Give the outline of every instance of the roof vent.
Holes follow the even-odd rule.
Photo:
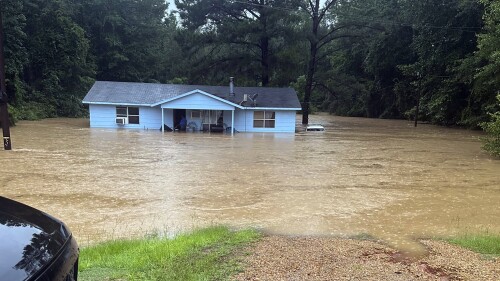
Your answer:
[[[234,81],[233,83],[234,77],[230,77],[230,81],[229,88],[230,86],[229,93],[229,97],[235,97],[234,88]]]

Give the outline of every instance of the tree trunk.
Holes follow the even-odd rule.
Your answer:
[[[261,81],[263,87],[268,86],[269,82],[269,39],[270,38],[265,35],[263,36],[262,36],[260,40],[261,50]]]
[[[315,69],[315,64],[317,52],[317,42],[311,42],[310,51],[310,60],[309,58],[307,73],[306,78],[306,82],[304,98],[302,108],[302,124],[308,124],[308,120],[310,108],[310,99],[312,94]]]
[[[312,94],[314,77],[316,64],[316,58],[318,51],[318,39],[319,17],[319,0],[316,0],[316,5],[312,7],[312,32],[309,39],[310,47],[310,51],[306,77],[306,82],[304,94],[304,98],[302,106],[302,124],[307,125],[309,120],[310,103],[310,99]]]
[[[262,32],[260,37],[261,59],[261,82],[263,87],[268,86],[269,82],[269,62],[270,58],[269,45],[269,41],[270,39],[268,35],[267,28],[267,23],[268,11],[264,7],[266,3],[262,0],[260,2],[261,7],[259,10],[261,16],[260,16],[259,20],[262,27]]]
[[[417,127],[417,125],[419,114],[420,101],[421,95],[421,89],[420,84],[419,82],[419,87],[417,96],[416,105],[415,118],[414,123],[414,127]]]
[[[3,23],[2,14],[0,10],[0,100],[0,117],[3,134],[4,150],[11,150],[10,128],[8,127],[10,126],[8,110],[7,101],[6,85],[5,78],[5,66],[3,44],[3,36],[4,38],[3,29]]]

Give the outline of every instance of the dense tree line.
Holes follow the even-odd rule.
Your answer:
[[[8,94],[13,115],[21,120],[60,116],[84,116],[86,112],[80,102],[94,80],[99,80],[226,85],[229,76],[235,76],[238,85],[256,86],[294,86],[303,101],[304,124],[310,111],[321,110],[341,115],[380,118],[415,118],[417,107],[419,120],[445,125],[461,125],[474,128],[494,119],[499,108],[496,96],[500,88],[500,7],[496,0],[326,0],[176,0],[177,12],[168,12],[168,3],[163,0],[0,0],[4,20]]]

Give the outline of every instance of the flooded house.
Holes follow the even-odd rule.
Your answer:
[[[225,132],[295,132],[296,111],[301,109],[300,103],[294,88],[248,87],[235,87],[231,78],[228,86],[185,85],[124,82],[96,81],[85,97],[82,102],[89,105],[90,119],[90,127],[105,128],[149,129],[198,131]]]

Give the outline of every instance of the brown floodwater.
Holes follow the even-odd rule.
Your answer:
[[[0,151],[0,194],[36,207],[64,220],[71,228],[81,245],[112,238],[141,236],[153,233],[171,235],[197,227],[215,224],[224,224],[235,228],[254,227],[270,233],[293,235],[332,235],[339,236],[370,235],[400,249],[417,253],[424,250],[413,240],[420,237],[437,236],[443,237],[466,233],[500,233],[500,160],[495,160],[482,151],[479,132],[421,124],[415,129],[409,121],[335,117],[324,115],[312,115],[311,122],[324,124],[328,131],[290,134],[239,133],[234,136],[203,133],[162,133],[158,131],[99,129],[91,129],[86,119],[51,119],[20,123],[12,129],[13,151]]]

